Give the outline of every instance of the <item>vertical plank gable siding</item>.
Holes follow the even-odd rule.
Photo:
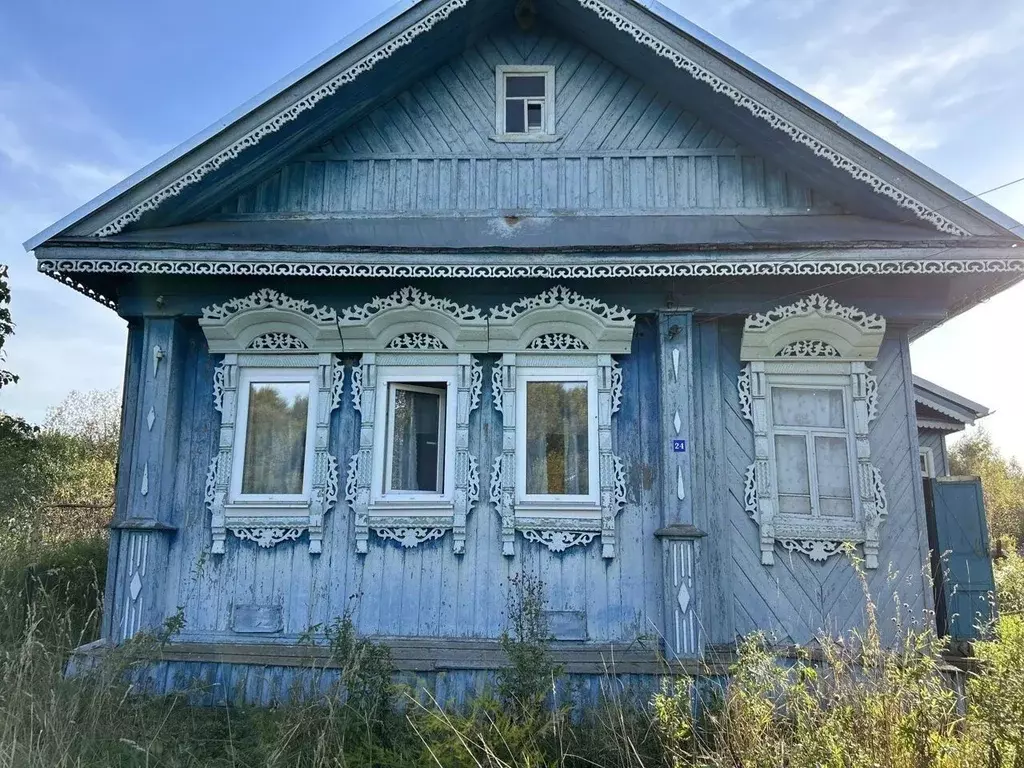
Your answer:
[[[775,213],[840,212],[840,208],[823,199],[782,170],[743,149],[693,114],[576,42],[546,34],[541,36],[515,35],[486,38],[440,67],[436,72],[221,207],[219,216],[331,215],[489,213],[516,210],[604,213],[622,211],[654,213],[747,212]],[[556,143],[495,143],[495,67],[500,64],[553,64],[556,68]]]
[[[716,357],[707,347],[717,346],[718,365],[697,368],[706,413],[704,447],[695,453],[695,463],[714,528],[707,541],[712,559],[718,558],[732,585],[732,602],[706,600],[704,621],[711,643],[730,643],[736,636],[761,631],[783,643],[806,643],[823,632],[834,635],[866,627],[864,588],[857,571],[848,559],[837,556],[818,564],[803,555],[787,553],[777,546],[774,566],[761,566],[758,531],[743,507],[744,473],[753,459],[752,425],[741,414],[736,383],[742,365],[739,359],[741,324],[709,322],[718,329],[705,329],[700,335],[703,361]],[[878,418],[872,422],[870,433],[873,463],[881,470],[888,500],[889,516],[883,528],[878,570],[864,572],[883,636],[891,640],[897,622],[926,621],[924,611],[932,607],[924,570],[927,559],[927,541],[917,461],[916,424],[910,391],[909,348],[905,332],[889,333],[871,370],[878,379]]]
[[[556,555],[519,537],[515,559],[502,556],[499,515],[485,499],[475,506],[468,520],[466,555],[452,554],[450,535],[409,550],[373,536],[367,556],[355,554],[353,517],[344,500],[326,517],[323,554],[310,557],[304,540],[265,549],[229,536],[224,556],[211,556],[209,514],[203,502],[205,477],[218,442],[219,415],[211,403],[216,356],[210,356],[198,326],[189,328],[182,403],[183,428],[178,449],[173,516],[179,532],[174,539],[163,594],[165,615],[172,615],[182,605],[187,626],[180,639],[200,641],[240,640],[232,625],[233,606],[280,606],[284,627],[278,638],[291,638],[350,611],[359,633],[380,636],[497,638],[504,627],[507,580],[520,571],[543,579],[550,610],[585,613],[587,641],[630,641],[641,635],[659,634],[661,621],[661,560],[654,534],[660,523],[656,480],[659,418],[656,406],[658,381],[655,329],[643,317],[637,326],[633,354],[621,357],[625,394],[621,410],[613,421],[616,449],[624,461],[628,479],[627,503],[618,518],[619,544],[615,560],[604,560],[597,544]],[[484,389],[480,408],[472,414],[470,446],[479,459],[484,490],[495,449],[500,450],[500,420],[491,400],[489,367],[494,361],[484,355]],[[352,407],[349,367],[342,406],[335,412],[331,427],[331,445],[343,472],[358,441],[358,415]]]

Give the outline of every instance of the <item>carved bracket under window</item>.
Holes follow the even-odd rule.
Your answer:
[[[887,515],[887,502],[880,471],[871,463],[870,424],[877,416],[877,382],[864,361],[876,359],[885,330],[885,319],[843,306],[818,294],[788,306],[746,319],[741,356],[748,363],[737,380],[741,413],[753,426],[755,456],[745,475],[744,507],[759,528],[763,565],[773,565],[776,541],[787,551],[801,553],[820,563],[851,545],[863,545],[866,569],[877,569],[881,526]]]
[[[227,530],[240,539],[268,548],[308,533],[310,554],[321,553],[324,518],[336,504],[339,493],[338,460],[328,451],[330,414],[340,405],[345,368],[332,352],[340,351],[341,343],[334,311],[290,298],[273,290],[263,290],[245,298],[206,308],[200,321],[212,352],[225,354],[214,373],[213,403],[221,415],[219,448],[207,474],[205,503],[210,512],[214,554],[224,554]],[[274,442],[280,437],[275,433],[257,434],[252,421],[261,408],[277,409],[270,417],[298,416],[295,446],[274,446],[280,450],[294,448],[295,456],[268,458],[270,451],[247,456],[244,435]],[[291,404],[279,399],[275,386],[296,387],[296,399]],[[263,488],[246,488],[247,472],[264,472]],[[274,488],[285,463],[289,481],[295,488]]]
[[[612,415],[618,411],[622,400],[622,371],[611,355],[630,353],[635,318],[626,310],[580,296],[560,286],[537,296],[492,310],[490,318],[490,350],[504,353],[492,373],[493,403],[502,416],[502,453],[495,458],[491,471],[490,498],[502,520],[503,554],[515,555],[515,532],[556,552],[587,545],[600,536],[603,558],[615,557],[616,519],[626,500],[625,470],[612,449]],[[563,419],[558,423],[546,423],[544,419]]]
[[[487,322],[479,310],[434,297],[411,287],[341,312],[339,326],[346,352],[362,352],[360,363],[353,370],[353,406],[360,415],[359,448],[350,460],[344,493],[354,515],[357,553],[368,553],[370,530],[383,540],[391,540],[405,547],[414,547],[453,531],[453,552],[461,555],[465,550],[467,517],[480,496],[480,475],[477,459],[469,450],[469,415],[479,406],[482,389],[482,366],[471,353],[487,351]],[[394,471],[391,463],[401,458],[395,443],[394,388],[437,392],[444,418],[437,439],[438,482],[432,489],[416,491],[392,482]]]

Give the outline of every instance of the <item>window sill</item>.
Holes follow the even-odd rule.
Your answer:
[[[527,501],[519,500],[515,504],[517,517],[542,517],[553,518],[564,517],[568,519],[589,518],[600,520],[602,511],[599,501],[592,502],[582,501]]]
[[[424,516],[435,517],[451,517],[454,512],[454,501],[443,499],[406,499],[390,501],[375,501],[370,504],[368,510],[371,517],[420,517]]]
[[[248,518],[263,517],[280,517],[284,514],[290,513],[308,515],[311,504],[309,500],[281,502],[267,500],[263,501],[232,502],[224,505],[225,515],[229,518],[235,518],[244,517]]]
[[[490,137],[490,140],[499,143],[554,143],[562,140],[561,136],[550,134],[498,134]]]

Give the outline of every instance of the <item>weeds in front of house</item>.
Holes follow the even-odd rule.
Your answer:
[[[220,767],[433,766],[479,768],[566,766],[622,768],[862,766],[1008,768],[1024,764],[1024,617],[1006,614],[994,627],[989,640],[976,644],[977,668],[968,678],[966,707],[950,685],[938,642],[930,632],[913,626],[877,625],[870,601],[866,632],[821,640],[813,649],[783,656],[761,636],[747,637],[740,646],[727,681],[698,708],[690,678],[668,674],[653,694],[623,686],[610,668],[595,702],[584,708],[549,650],[542,583],[525,577],[510,584],[507,631],[501,642],[509,661],[488,691],[458,706],[443,709],[415,684],[395,685],[390,649],[357,636],[350,615],[309,633],[320,644],[311,683],[280,698],[290,703],[266,707],[194,705],[202,689],[168,697],[147,694],[148,658],[181,627],[185,617],[176,615],[160,633],[139,638],[107,654],[101,663],[71,679],[62,674],[70,649],[96,637],[103,554],[101,545],[84,545],[72,550],[21,552],[0,573],[0,768],[144,766]]]

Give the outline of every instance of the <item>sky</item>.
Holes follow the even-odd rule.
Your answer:
[[[0,390],[0,408],[37,422],[71,390],[119,388],[123,374],[126,325],[116,314],[38,273],[20,243],[223,116],[388,7],[390,0],[313,0],[289,4],[284,14],[279,2],[224,0],[92,0],[37,0],[0,5],[0,262],[10,266],[16,334],[7,344],[6,367],[21,376],[20,384]],[[767,0],[663,0],[673,9],[976,194],[1024,177],[1024,4],[1018,0]],[[1021,391],[1024,283],[1009,290],[925,336],[912,346],[913,371],[994,410],[983,422],[1003,450],[1024,460],[1024,398]],[[1024,222],[1024,182],[983,197],[1016,219]]]

